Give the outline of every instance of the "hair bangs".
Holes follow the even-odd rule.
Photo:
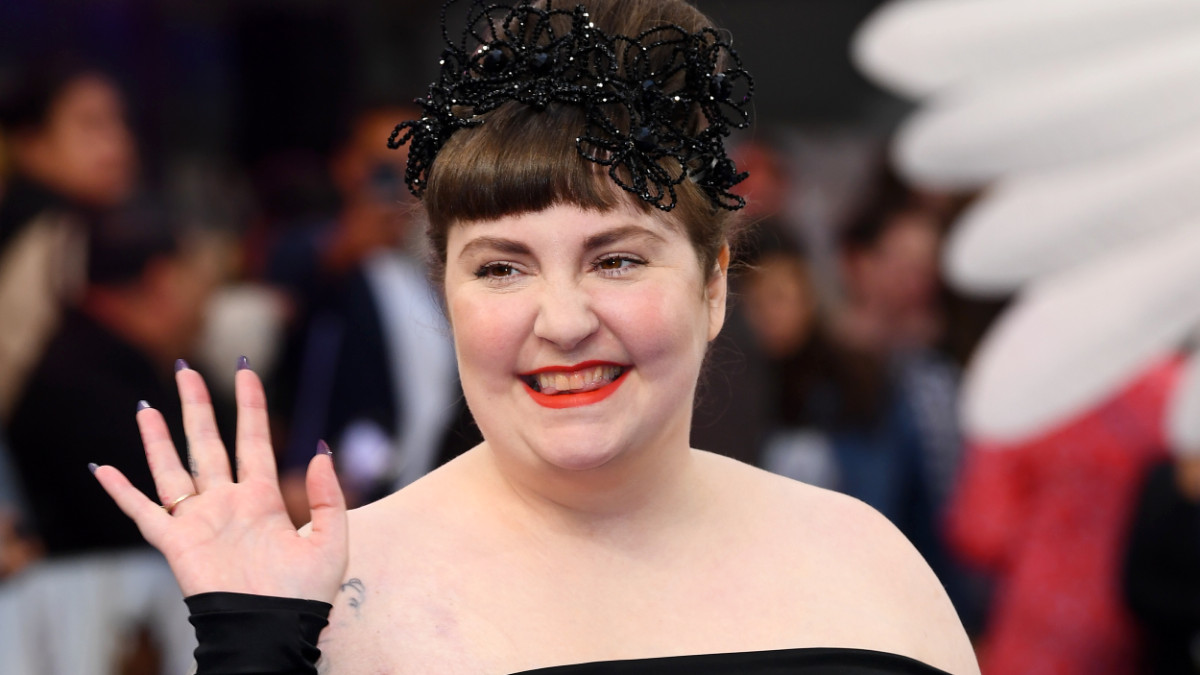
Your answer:
[[[604,167],[585,160],[577,152],[575,135],[585,126],[583,111],[573,106],[554,104],[543,111],[510,102],[483,116],[481,125],[457,131],[445,144],[431,170],[429,185],[424,200],[432,227],[442,230],[457,222],[489,220],[543,210],[555,205],[570,204],[587,210],[606,211],[618,208],[625,200]]]

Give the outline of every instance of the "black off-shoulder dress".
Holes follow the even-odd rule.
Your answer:
[[[946,675],[945,672],[910,658],[888,653],[867,650],[834,648],[804,648],[785,650],[745,652],[601,662],[546,668],[523,672],[515,675],[871,675]]]
[[[320,652],[316,645],[319,634],[326,625],[331,605],[317,601],[228,593],[206,593],[186,598],[199,643],[196,651],[197,675],[315,675]],[[943,671],[907,657],[869,650],[834,648],[795,649],[610,661],[543,668],[523,672],[515,675],[948,675]]]

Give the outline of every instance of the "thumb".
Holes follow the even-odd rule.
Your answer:
[[[306,493],[311,511],[311,537],[321,547],[333,546],[344,551],[347,546],[347,530],[346,503],[335,472],[332,455],[328,453],[326,446],[322,443],[327,452],[318,452],[310,462],[306,476]]]

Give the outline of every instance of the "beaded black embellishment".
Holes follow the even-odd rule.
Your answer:
[[[723,141],[735,129],[747,128],[754,82],[727,40],[711,27],[693,34],[674,24],[652,28],[634,37],[606,34],[592,23],[584,6],[557,10],[549,0],[541,8],[526,4],[486,4],[484,0],[474,0],[470,6],[466,31],[457,43],[450,39],[446,26],[446,12],[457,0],[448,0],[441,10],[442,32],[447,47],[442,54],[440,76],[417,102],[423,109],[423,117],[398,124],[387,142],[392,149],[411,144],[405,180],[418,198],[424,191],[433,161],[447,139],[457,130],[483,123],[477,117],[513,100],[540,110],[553,103],[577,104],[585,110],[586,124],[577,139],[577,151],[586,159],[608,168],[608,174],[620,187],[666,212],[676,205],[676,186],[688,177],[704,189],[717,207],[740,210],[746,201],[728,190],[746,177],[726,154]],[[704,120],[694,132],[697,106]],[[667,66],[655,69],[647,56]]]

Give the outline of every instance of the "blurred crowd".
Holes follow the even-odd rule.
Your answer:
[[[161,164],[142,143],[120,79],[92,61],[58,53],[25,61],[0,88],[0,671],[17,675],[183,673],[190,666],[191,630],[169,569],[85,471],[89,462],[115,465],[148,494],[166,503],[179,495],[155,495],[134,420],[135,404],[144,399],[181,435],[181,411],[173,386],[173,363],[181,357],[206,376],[222,427],[231,434],[234,361],[243,354],[267,382],[276,452],[286,503],[298,524],[307,520],[302,471],[322,438],[331,443],[351,505],[366,503],[410,483],[480,440],[458,389],[453,348],[423,263],[421,210],[404,185],[405,152],[385,148],[393,125],[418,114],[403,99],[355,102],[327,120],[328,142],[314,146],[266,143],[240,165],[164,184],[147,170]],[[907,185],[888,170],[882,151],[865,154],[847,206],[832,218],[814,218],[808,201],[822,186],[795,153],[801,128],[761,129],[735,149],[735,158],[751,175],[739,188],[748,201],[745,232],[735,247],[732,306],[725,330],[711,348],[693,426],[693,445],[862,499],[890,518],[935,568],[976,640],[985,673],[1200,673],[1200,468],[1171,461],[1160,430],[1163,404],[1180,368],[1176,360],[1158,364],[1104,405],[1060,428],[1016,444],[964,437],[956,412],[962,371],[1005,300],[969,300],[943,286],[938,266],[944,239],[971,196],[929,193]]]

